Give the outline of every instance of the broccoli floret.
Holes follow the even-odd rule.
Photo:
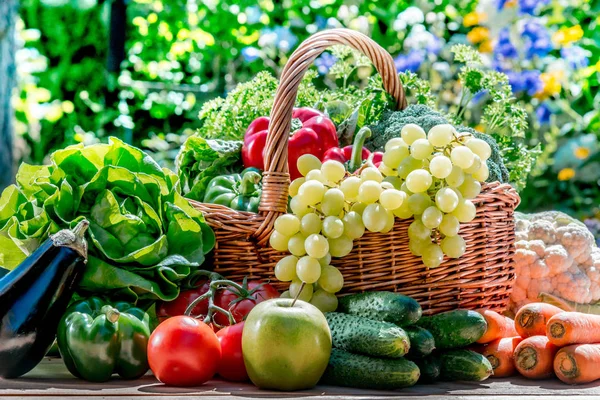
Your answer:
[[[403,127],[408,124],[415,124],[420,126],[427,132],[434,126],[440,124],[447,124],[448,120],[440,113],[425,105],[419,104],[414,105],[410,105],[405,109],[401,111],[389,112],[385,112],[378,124],[371,126],[372,134],[370,138],[366,141],[365,146],[372,151],[382,150],[390,139],[400,136],[400,132]]]

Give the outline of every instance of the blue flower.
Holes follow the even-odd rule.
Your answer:
[[[570,66],[574,69],[578,69],[586,67],[589,65],[589,60],[587,56],[587,51],[579,46],[571,46],[567,47],[563,47],[560,52],[562,58],[566,60]]]
[[[521,13],[526,14],[535,15],[537,10],[543,6],[550,4],[550,0],[519,0],[519,8]]]
[[[508,29],[504,28],[499,32],[497,45],[494,50],[496,55],[500,55],[505,58],[516,58],[518,55],[517,50],[510,40],[510,33]]]
[[[320,15],[317,15],[315,19],[315,25],[317,26],[318,30],[322,30],[326,28],[328,24],[328,20],[324,17]]]
[[[407,55],[402,54],[398,55],[394,60],[397,72],[403,72],[407,71],[416,72],[424,61],[426,53],[422,50],[415,50],[410,51]]]
[[[327,73],[332,66],[337,62],[337,58],[330,53],[326,52],[327,53],[324,53],[319,57],[315,60],[315,64],[319,73],[319,74],[323,75]]]
[[[538,120],[542,125],[547,124],[550,122],[550,118],[552,114],[552,112],[547,102],[544,102],[539,105],[536,110],[536,115]]]
[[[532,58],[536,56],[542,57],[546,55],[553,49],[550,34],[544,25],[543,25],[536,19],[529,19],[524,23],[522,33],[523,37],[526,38],[526,54],[528,58]]]
[[[254,61],[259,58],[260,54],[260,50],[255,47],[250,46],[243,48],[241,51],[242,56],[246,62],[250,63]]]
[[[284,52],[288,52],[298,43],[298,38],[291,32],[290,28],[281,26],[277,26],[274,28],[266,28],[261,31],[261,34],[258,42],[259,46],[271,46],[275,47]]]
[[[499,10],[503,9],[508,1],[509,0],[497,0],[497,9]]]
[[[514,92],[527,92],[528,95],[532,96],[543,89],[543,83],[540,77],[540,72],[536,70],[528,70],[519,72],[515,71],[507,71],[506,73],[508,77],[511,86]]]
[[[247,23],[250,24],[255,24],[259,22],[262,15],[262,11],[260,7],[256,6],[250,6],[245,9],[245,13],[247,18]]]

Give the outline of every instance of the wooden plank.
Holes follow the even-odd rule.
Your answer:
[[[202,386],[191,388],[175,388],[162,385],[150,374],[136,381],[128,381],[116,379],[101,384],[82,381],[71,376],[60,359],[46,359],[30,373],[21,378],[12,380],[0,380],[0,398],[21,398],[42,397],[46,399],[72,397],[81,397],[95,399],[122,396],[138,399],[188,399],[192,397],[201,397],[205,399],[222,399],[226,397],[257,397],[307,399],[321,398],[331,400],[352,399],[356,400],[376,397],[381,400],[395,397],[434,400],[451,398],[473,400],[474,396],[484,396],[488,399],[520,399],[534,396],[538,398],[576,396],[580,399],[585,398],[580,396],[600,396],[600,382],[581,386],[568,386],[557,380],[531,381],[518,377],[507,379],[491,379],[484,382],[446,382],[427,385],[418,385],[414,387],[396,391],[371,391],[349,388],[321,386],[311,390],[292,393],[286,393],[260,390],[250,384],[237,384],[215,379]]]

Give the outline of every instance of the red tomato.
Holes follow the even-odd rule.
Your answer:
[[[148,344],[148,360],[150,368],[158,380],[167,385],[176,386],[195,386],[200,385],[211,379],[215,375],[221,356],[221,348],[217,336],[209,326],[199,320],[186,316],[176,316],[166,320],[158,326],[150,336]]]
[[[236,322],[240,322],[244,320],[247,314],[258,304],[266,300],[279,297],[279,292],[272,286],[268,284],[263,284],[258,281],[252,281],[248,282],[248,291],[256,289],[251,298],[241,300],[236,302],[240,298],[235,290],[228,289],[220,291],[215,298],[215,304],[220,307],[230,311]],[[228,318],[224,314],[216,312],[214,320],[219,324],[223,326],[230,326]],[[258,289],[255,288],[262,284],[262,286]]]
[[[249,379],[244,362],[242,350],[242,337],[244,322],[241,322],[234,325],[223,328],[217,334],[221,347],[221,358],[217,370],[217,372],[220,376],[229,381],[246,381]]]
[[[184,314],[189,304],[190,304],[196,299],[207,292],[209,288],[208,282],[206,282],[198,287],[190,290],[182,291],[176,299],[168,302],[159,302],[157,305],[156,312],[157,316],[161,322],[170,317],[176,316]],[[208,299],[205,299],[198,304],[192,311],[191,316],[206,315],[208,311]]]

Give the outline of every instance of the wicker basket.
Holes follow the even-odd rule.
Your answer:
[[[353,250],[348,256],[331,262],[343,272],[345,282],[343,293],[377,290],[397,291],[413,297],[421,303],[426,315],[457,308],[470,308],[485,307],[500,310],[506,308],[515,276],[512,261],[514,250],[514,210],[520,201],[517,193],[507,184],[492,183],[484,185],[482,192],[474,201],[477,208],[477,218],[473,221],[460,227],[467,244],[466,254],[458,260],[447,260],[438,268],[428,269],[408,249],[407,229],[412,220],[397,220],[392,231],[386,234],[368,232],[356,242]],[[263,177],[263,191],[258,214],[236,211],[221,205],[192,202],[195,207],[203,212],[209,225],[215,230],[217,241],[214,251],[214,266],[216,271],[231,279],[240,279],[245,276],[271,281],[281,289],[288,285],[277,282],[273,274],[274,265],[285,254],[269,248],[268,241],[275,219],[287,210],[289,178],[287,163],[287,140],[298,86],[305,72],[326,48],[338,44],[351,46],[368,56],[382,77],[385,89],[393,96],[399,109],[406,108],[406,99],[391,56],[382,48],[363,34],[345,29],[332,29],[315,34],[300,45],[290,58],[282,73],[271,114],[271,121],[266,145],[265,170]]]

